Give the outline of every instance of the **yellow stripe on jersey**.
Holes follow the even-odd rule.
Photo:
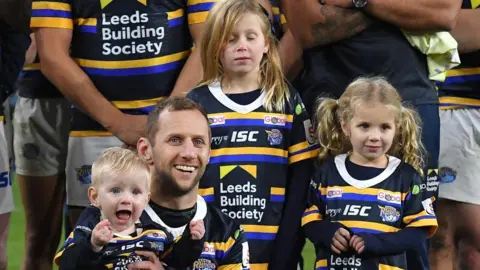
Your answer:
[[[135,109],[148,107],[156,105],[159,101],[160,101],[166,98],[164,97],[160,97],[156,98],[143,100],[127,101],[112,101],[112,103],[116,108],[121,109]]]
[[[63,248],[55,255],[54,260],[55,264],[58,265],[59,265],[60,261],[60,257],[61,257],[65,249]],[[67,238],[66,242],[70,240],[71,241],[74,237],[74,232],[71,232]],[[72,243],[67,246],[68,247],[69,247],[73,245],[75,243]]]
[[[293,115],[280,114],[276,113],[251,112],[247,114],[243,114],[234,112],[228,112],[226,113],[222,113],[208,114],[209,117],[217,117],[222,116],[226,119],[224,120],[239,119],[265,119],[265,117],[275,117],[283,119],[284,117],[286,122],[293,122]]]
[[[214,3],[217,1],[215,0],[188,0],[187,2],[187,6],[195,5],[197,4],[210,3]]]
[[[213,244],[215,248],[215,250],[219,250],[225,252],[227,251],[234,245],[235,241],[232,237],[228,237],[230,238],[225,242],[216,242],[210,243],[208,244]],[[209,242],[205,242],[206,245]]]
[[[3,122],[4,118],[4,116],[0,116],[0,122]]]
[[[280,23],[282,24],[286,24],[287,22],[286,18],[284,14],[281,14],[280,19]]]
[[[33,63],[23,68],[24,71],[27,71],[40,70],[40,63]]]
[[[480,0],[471,0],[472,9],[476,9],[476,8],[480,7]]]
[[[71,7],[70,4],[64,3],[54,2],[42,1],[40,2],[33,2],[32,5],[32,10],[47,10],[45,9],[52,10],[67,11],[71,11]]]
[[[447,77],[461,76],[470,75],[479,75],[480,73],[480,67],[476,67],[478,68],[463,68],[448,70],[446,73]]]
[[[432,236],[436,231],[438,227],[438,223],[436,218],[434,215],[430,215],[424,210],[416,215],[412,215],[404,217],[403,220],[404,223],[407,224],[407,227],[430,227],[429,230],[429,236]]]
[[[217,269],[220,270],[241,270],[242,268],[242,264],[240,263],[236,264],[231,264],[219,266]]]
[[[325,259],[320,259],[322,260],[318,260],[315,264],[315,268],[323,267],[327,267],[328,265],[327,260]]]
[[[309,148],[311,145],[306,141],[290,146],[288,149],[288,152],[291,153],[293,153]]]
[[[170,20],[182,17],[183,15],[184,17],[184,11],[183,9],[179,9],[174,11],[168,12],[167,11],[167,16],[168,20]]]
[[[400,230],[399,228],[395,228],[395,227],[378,223],[373,222],[359,221],[338,221],[349,228],[354,228],[365,229],[374,230],[382,232],[396,232]]]
[[[264,147],[239,147],[237,148],[224,148],[213,150],[211,150],[211,157],[214,157],[226,155],[269,155],[274,156],[285,157],[285,159],[288,155],[288,151],[281,149],[276,149]]]
[[[203,23],[205,22],[207,18],[209,13],[208,11],[203,11],[205,12],[199,12],[188,14],[188,22],[190,25],[194,24]]]
[[[267,270],[268,268],[268,264],[266,263],[259,263],[257,264],[250,264],[250,270]]]
[[[69,29],[73,29],[73,22],[71,19],[61,18],[35,18],[31,17],[31,22],[30,24],[31,28],[54,28]]]
[[[273,187],[271,187],[271,194],[274,195],[285,195],[285,188]]]
[[[480,100],[478,99],[455,97],[444,96],[439,98],[440,104],[440,109],[443,110],[448,110],[464,108],[471,106],[480,107]],[[478,90],[480,91],[480,85]]]
[[[275,15],[279,15],[280,13],[280,9],[277,7],[272,7],[273,14]]]
[[[104,69],[122,69],[133,68],[148,67],[165,64],[181,60],[188,57],[190,54],[190,50],[186,50],[178,53],[160,57],[155,58],[134,60],[116,61],[105,61],[76,58],[76,62],[82,67]]]
[[[114,136],[113,133],[112,133],[108,131],[95,131],[91,130],[93,131],[71,131],[70,133],[70,137],[99,137]]]
[[[306,209],[302,217],[301,224],[302,227],[307,224],[313,221],[319,221],[323,219],[322,216],[319,211],[318,207],[314,205]]]
[[[404,270],[403,268],[395,267],[396,266],[391,266],[384,264],[379,264],[379,268],[377,269],[382,270]]]
[[[111,264],[108,264],[104,266],[108,269],[112,269],[114,267],[112,262]]]
[[[278,231],[278,226],[260,225],[243,225],[242,223],[242,228],[244,229],[245,233],[250,233],[248,232],[257,233],[277,233]]]
[[[96,26],[97,24],[97,19],[95,18],[80,18],[76,19],[76,25],[92,26]]]
[[[199,188],[198,193],[201,196],[213,195],[214,193],[214,188],[212,187],[210,188]]]
[[[319,153],[319,149],[314,149],[309,151],[294,155],[290,157],[289,158],[289,164],[292,164],[300,161],[317,157]]]

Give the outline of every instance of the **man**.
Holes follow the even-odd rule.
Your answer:
[[[38,50],[41,61],[41,71],[62,93],[68,99],[74,102],[72,129],[70,133],[66,168],[68,214],[73,225],[83,208],[89,203],[86,193],[90,180],[90,168],[95,157],[106,148],[123,144],[134,146],[143,133],[146,121],[146,115],[158,101],[170,95],[182,95],[196,84],[201,76],[199,50],[192,50],[193,44],[197,47],[202,25],[214,1],[177,0],[133,0],[123,1],[101,0],[60,0],[40,1],[34,0],[32,23],[35,32]]]
[[[203,252],[200,257],[193,265],[192,269],[249,269],[248,246],[243,230],[227,216],[217,209],[207,204],[202,197],[198,195],[199,182],[209,161],[211,134],[207,115],[201,107],[189,99],[177,97],[172,97],[160,102],[148,116],[145,135],[137,143],[138,154],[147,160],[152,167],[151,200],[145,210],[153,221],[170,229],[175,237],[181,236],[187,224],[192,220],[204,219],[205,228],[205,240]],[[149,256],[150,262],[140,262],[133,266],[136,269],[158,269],[158,260],[153,256]]]
[[[480,2],[476,1],[464,0],[456,24],[451,33],[458,42],[461,61],[461,65],[447,72],[447,79],[442,83],[438,83],[440,98],[441,141],[440,148],[440,188],[437,212],[439,228],[431,243],[430,261],[434,270],[473,269],[477,269],[480,264],[480,230],[477,225],[480,220],[480,197],[477,192],[480,172],[480,90],[480,37],[479,33],[480,17]]]
[[[437,196],[438,190],[437,170],[438,166],[439,136],[438,96],[428,77],[426,57],[409,44],[400,29],[417,33],[423,32],[449,30],[454,27],[461,2],[460,0],[421,0],[392,1],[374,0],[320,0],[321,4],[315,0],[283,0],[286,16],[293,34],[305,48],[304,55],[305,71],[302,78],[303,86],[303,98],[309,111],[313,112],[317,98],[325,93],[338,98],[350,82],[359,76],[372,75],[385,76],[400,93],[405,103],[412,105],[418,110],[424,123],[422,138],[428,153],[425,172],[426,182],[422,185],[425,197]],[[416,254],[408,254],[409,269],[429,269],[426,250],[420,257]]]

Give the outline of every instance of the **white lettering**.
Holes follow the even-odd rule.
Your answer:
[[[372,208],[369,206],[351,205],[347,205],[343,213],[343,215],[348,216],[362,216],[367,217],[369,214],[369,210]]]
[[[257,140],[258,139],[254,136],[258,135],[259,132],[257,131],[234,131],[231,138],[231,142],[245,142],[247,141],[252,142],[256,142]]]

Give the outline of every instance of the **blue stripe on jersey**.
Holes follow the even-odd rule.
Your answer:
[[[374,234],[385,233],[385,231],[371,229],[361,228],[350,227],[349,229],[350,229],[355,233],[363,233],[361,232],[365,233]]]
[[[457,76],[447,77],[443,83],[439,83],[439,85],[445,84],[443,85],[462,83],[475,81],[479,81],[480,83],[480,75],[476,74],[472,74],[474,75],[469,75]]]
[[[422,215],[424,216],[420,216],[410,221],[409,224],[410,224],[417,221],[424,219],[436,219],[436,216],[432,215]]]
[[[466,108],[476,109],[480,109],[480,105],[468,105],[464,104],[448,103],[440,103],[440,106],[444,107],[451,106],[456,106],[454,107],[460,106]]]
[[[80,26],[77,28],[80,32],[89,33],[96,33],[97,31],[97,27],[95,26],[83,25],[85,26]]]
[[[314,144],[312,145],[307,148],[305,148],[301,150],[291,153],[290,152],[290,156],[292,156],[306,152],[313,150],[319,149],[320,148],[319,144]]]
[[[85,72],[90,75],[103,76],[107,76],[118,77],[129,76],[144,75],[160,73],[175,69],[181,64],[186,61],[183,59],[181,60],[169,63],[157,65],[157,66],[144,67],[134,68],[112,69],[93,68],[87,67],[81,67]]]
[[[275,125],[271,124],[266,124],[263,119],[226,119],[224,124],[218,125],[211,125],[211,129],[216,128],[230,126],[257,126],[273,128],[282,129],[280,128],[292,129],[292,123],[290,122],[286,122],[284,126]]]
[[[214,200],[214,196],[213,194],[211,195],[206,195],[202,196],[205,201],[208,202],[213,202]]]
[[[272,202],[281,202],[285,201],[285,196],[283,195],[276,195],[272,194],[271,196],[270,194],[270,198]]]
[[[313,211],[308,211],[303,213],[302,217],[304,217],[311,214],[318,213],[320,212],[317,210],[311,210]]]
[[[246,235],[247,240],[274,240],[276,236],[276,233],[269,233],[251,232],[245,232],[245,237]]]
[[[169,27],[174,27],[180,25],[184,23],[184,17],[180,17],[176,18],[170,19],[168,21]]]
[[[71,12],[69,11],[60,10],[46,9],[35,9],[37,10],[32,10],[32,17],[46,17],[65,18],[71,18]]]
[[[277,163],[286,164],[288,163],[288,159],[284,157],[275,156],[269,155],[219,155],[221,156],[211,157],[210,160],[210,164],[220,163],[235,162],[262,162]]]
[[[342,200],[342,201],[346,200],[365,201],[374,202],[378,202],[381,204],[393,206],[397,206],[397,207],[401,205],[401,202],[395,203],[397,202],[388,202],[383,200],[379,200],[376,195],[359,194],[349,193],[344,193],[343,192],[342,197],[337,197],[329,198],[328,199],[326,195],[322,195],[322,200],[326,201],[325,202],[337,200]]]
[[[212,2],[208,3],[202,3],[191,5],[187,7],[187,13],[192,13],[199,12],[208,11],[213,7],[214,3]]]

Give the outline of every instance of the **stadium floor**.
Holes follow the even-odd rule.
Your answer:
[[[18,184],[14,177],[13,184],[13,193],[15,204],[15,209],[11,216],[11,219],[9,237],[7,245],[8,266],[8,270],[16,270],[20,269],[21,261],[24,254],[23,252],[25,244],[24,239],[25,222]],[[314,252],[313,247],[309,242],[303,251],[303,255],[305,259],[305,269],[309,270],[313,269],[314,257]],[[58,269],[56,266],[54,269]]]

